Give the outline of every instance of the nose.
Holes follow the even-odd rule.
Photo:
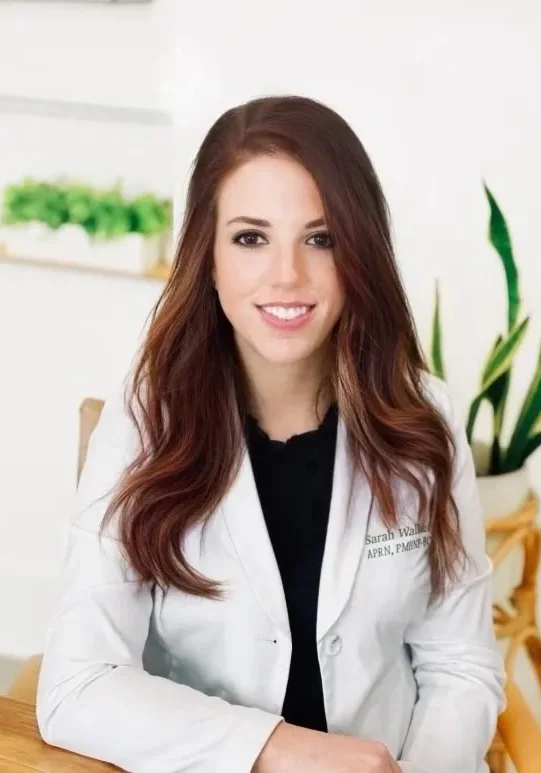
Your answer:
[[[293,248],[280,248],[272,257],[270,269],[270,274],[271,284],[277,286],[294,286],[298,284],[301,278],[303,270],[302,261],[302,257],[299,250]]]

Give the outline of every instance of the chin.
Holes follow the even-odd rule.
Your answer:
[[[293,342],[285,342],[281,345],[265,346],[254,346],[255,350],[262,359],[270,363],[277,365],[290,365],[310,359],[317,352],[317,347],[310,347],[305,344],[301,346],[297,345],[293,345]]]

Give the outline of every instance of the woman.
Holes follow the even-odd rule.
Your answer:
[[[453,413],[445,386],[427,373],[393,255],[385,200],[372,165],[352,129],[333,110],[307,98],[272,96],[227,111],[210,130],[196,158],[173,273],[153,313],[144,342],[126,387],[109,399],[90,443],[70,533],[61,604],[50,626],[39,686],[37,714],[42,737],[48,742],[143,773],[480,773],[503,703],[503,674],[491,626],[490,571],[472,461],[459,417]]]

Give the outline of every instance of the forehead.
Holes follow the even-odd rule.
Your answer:
[[[241,215],[245,215],[264,218],[273,222],[273,218],[278,220],[299,218],[306,220],[320,216],[323,208],[320,194],[313,178],[303,166],[294,160],[283,156],[258,156],[244,162],[227,176],[220,187],[217,198],[218,218],[224,220]]]

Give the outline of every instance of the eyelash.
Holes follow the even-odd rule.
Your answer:
[[[264,238],[264,235],[256,231],[248,230],[235,235],[232,239],[232,243],[237,244],[242,247],[251,249],[263,246],[260,244],[245,244],[240,241],[242,238],[248,235],[253,235]],[[308,238],[320,237],[323,236],[328,237],[330,241],[330,245],[325,246],[315,245],[309,245],[314,246],[318,249],[328,250],[333,248],[334,244],[332,238],[328,232],[323,231],[312,235]]]

